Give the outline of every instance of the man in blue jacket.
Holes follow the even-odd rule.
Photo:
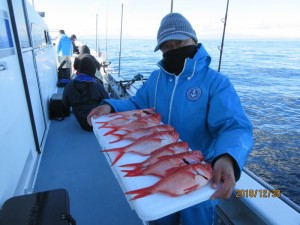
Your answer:
[[[59,30],[60,37],[59,38],[57,45],[57,49],[58,61],[61,66],[61,70],[65,72],[63,72],[63,77],[59,77],[59,79],[64,78],[70,78],[72,73],[72,65],[71,58],[70,58],[73,54],[73,45],[71,39],[66,35],[64,30]]]
[[[202,44],[198,42],[196,34],[188,20],[179,13],[170,13],[162,19],[157,36],[157,45],[154,51],[161,50],[163,58],[158,64],[159,70],[153,71],[145,84],[137,91],[136,95],[128,100],[119,100],[107,99],[105,104],[92,110],[88,117],[89,124],[91,117],[96,117],[114,111],[124,111],[145,108],[153,108],[161,114],[163,123],[172,125],[180,135],[180,139],[187,142],[192,150],[200,149],[207,160],[211,162],[213,169],[213,175],[212,186],[216,191],[209,200],[152,222],[151,224],[160,225],[194,225],[213,224],[216,218],[215,213],[216,198],[228,199],[231,195],[236,182],[240,177],[241,172],[250,151],[253,145],[252,126],[241,105],[240,100],[233,86],[225,76],[209,67],[211,59]]]
[[[57,54],[60,56],[72,56],[73,52],[73,45],[71,39],[66,35],[64,30],[59,30],[60,37],[59,38],[57,45]]]

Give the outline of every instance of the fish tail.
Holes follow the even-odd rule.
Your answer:
[[[111,128],[111,130],[105,133],[103,136],[112,135],[117,131],[118,131],[118,128],[112,127],[104,127],[107,128]]]
[[[139,167],[141,167],[142,163],[132,163],[128,164],[121,165],[118,167],[135,167],[135,169]]]
[[[101,125],[97,128],[99,129],[102,128],[106,126],[107,122],[96,122],[96,123]]]
[[[135,168],[137,169],[129,170],[120,170],[123,172],[128,172],[123,176],[125,177],[129,177],[143,175],[142,172],[143,171],[139,168]]]
[[[113,143],[123,140],[135,141],[138,139],[136,138],[129,137],[127,138],[123,138],[122,140],[122,136],[124,135],[120,135],[119,139],[118,139],[114,141],[109,143]],[[117,134],[113,134],[115,133],[111,134],[112,135],[119,135]]]
[[[117,137],[117,139],[108,143],[112,144],[110,143],[115,143],[121,140],[124,135],[123,134],[119,134],[114,133],[110,134]],[[106,136],[106,135],[107,134],[103,135]]]
[[[112,148],[114,149],[110,149],[102,150],[102,152],[117,152],[117,155],[113,161],[111,165],[112,167],[125,153],[125,152],[124,148]]]
[[[126,192],[124,193],[127,194],[136,194],[133,198],[129,199],[132,200],[136,200],[136,199],[144,197],[149,195],[152,194],[152,186],[148,187],[139,189]]]

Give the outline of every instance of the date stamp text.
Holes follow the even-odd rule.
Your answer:
[[[281,196],[281,192],[280,190],[272,189],[274,190],[262,189],[236,189],[235,197],[238,198],[277,198]]]

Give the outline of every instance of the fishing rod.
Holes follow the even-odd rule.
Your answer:
[[[229,4],[229,0],[227,0],[227,4],[226,8],[225,19],[223,17],[222,21],[224,24],[223,28],[223,32],[221,46],[220,48],[219,46],[220,54],[218,69],[218,72],[220,72],[222,57],[224,43],[225,33],[227,20],[228,8]]]
[[[122,2],[121,15],[121,24],[120,39],[120,43],[119,58],[119,71],[118,75],[120,78],[121,64],[121,57],[122,43],[122,34],[123,20],[123,4]]]
[[[108,0],[107,0],[107,4],[106,15],[106,54],[105,58],[108,59],[108,48],[107,44],[108,36]]]
[[[98,11],[99,11],[98,9],[96,16],[96,46],[95,50],[96,52],[98,57],[101,57],[102,52],[101,54],[101,52],[99,40],[98,33]]]
[[[98,48],[98,13],[97,11],[96,18],[96,49],[95,49],[97,52]]]

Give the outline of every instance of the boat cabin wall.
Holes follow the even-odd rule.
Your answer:
[[[0,101],[1,109],[0,124],[1,124],[0,135],[0,208],[5,200],[13,196],[23,194],[31,191],[39,161],[43,152],[43,148],[50,123],[48,113],[48,105],[51,95],[57,91],[56,83],[57,79],[57,73],[56,54],[52,46],[51,39],[48,34],[48,28],[43,19],[36,13],[28,2],[17,0],[5,0],[0,2],[0,30],[1,34],[0,47]]]

